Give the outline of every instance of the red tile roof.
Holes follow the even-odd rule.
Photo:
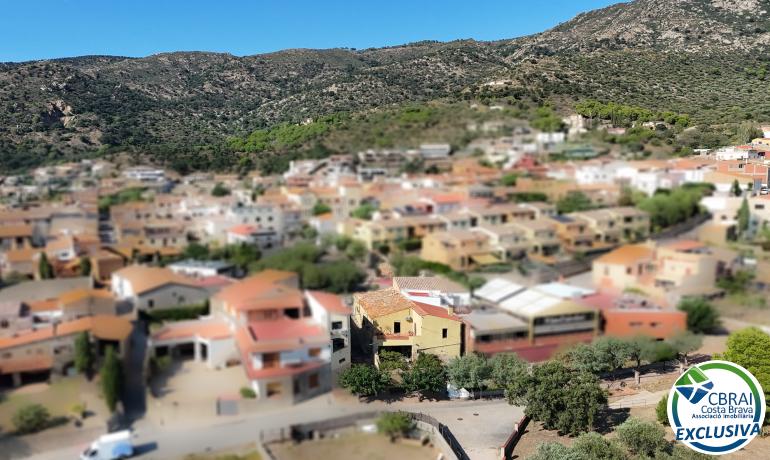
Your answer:
[[[461,320],[459,317],[451,313],[444,307],[431,305],[419,302],[413,301],[414,305],[413,309],[418,315],[423,316],[433,316],[460,322]]]

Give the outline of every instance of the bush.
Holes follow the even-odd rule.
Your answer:
[[[255,399],[257,395],[255,391],[251,388],[247,387],[242,387],[240,390],[240,394],[242,398],[247,399]]]
[[[34,433],[46,428],[50,420],[50,414],[46,408],[39,404],[29,404],[18,409],[12,418],[12,422],[19,434],[23,434]]]
[[[206,316],[209,312],[209,306],[207,302],[206,304],[186,307],[179,307],[149,311],[144,313],[151,323],[160,323],[166,321],[179,321],[195,319],[201,316]]]
[[[402,412],[396,412],[394,413],[386,413],[380,416],[376,423],[378,432],[389,436],[393,440],[401,436],[405,436],[413,429],[414,425],[410,414]]]
[[[668,395],[664,395],[658,403],[656,407],[656,415],[657,421],[663,425],[668,426],[669,424],[668,416],[667,411],[667,407]]]
[[[152,372],[156,374],[161,373],[168,369],[171,366],[172,360],[171,356],[167,355],[165,356],[155,356],[151,357],[150,362]]]
[[[668,443],[665,438],[665,430],[658,424],[634,418],[630,418],[617,428],[618,439],[634,454],[640,456],[653,457],[657,451],[664,450],[668,447]]]

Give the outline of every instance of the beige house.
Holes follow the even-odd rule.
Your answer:
[[[496,249],[491,245],[489,236],[482,232],[467,230],[452,230],[454,231],[439,232],[428,235],[423,238],[421,252],[421,258],[428,261],[440,263],[448,266],[455,270],[468,270],[479,266],[496,264],[502,261]]]

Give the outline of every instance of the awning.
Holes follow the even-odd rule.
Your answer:
[[[498,258],[491,254],[478,254],[470,256],[471,260],[475,262],[480,265],[492,265],[501,263],[502,261]]]

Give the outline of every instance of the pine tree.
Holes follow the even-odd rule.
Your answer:
[[[113,348],[109,346],[106,351],[105,359],[100,372],[102,392],[107,406],[111,412],[115,411],[120,396],[122,384],[122,370],[120,362]]]
[[[48,260],[45,252],[41,253],[38,265],[38,269],[39,275],[41,279],[53,279],[55,276],[54,271],[52,266]]]
[[[740,207],[737,214],[738,232],[742,237],[749,228],[750,216],[750,212],[748,203],[745,196]]]
[[[77,337],[74,344],[75,354],[75,367],[78,372],[83,373],[89,373],[93,367],[94,361],[94,357],[92,345],[90,341],[89,334],[83,330]]]
[[[737,179],[735,179],[732,185],[732,189],[731,190],[733,195],[737,197],[742,195],[742,190],[739,183]]]

